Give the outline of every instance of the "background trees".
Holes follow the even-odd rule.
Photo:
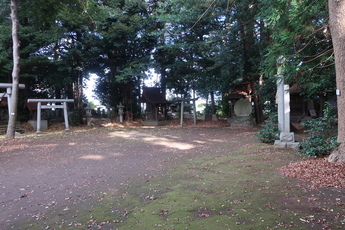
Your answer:
[[[301,94],[308,98],[317,98],[321,93],[334,92],[335,80],[333,49],[331,37],[328,25],[328,19],[327,0],[317,1],[269,1],[263,0],[262,4],[270,7],[263,7],[260,14],[265,17],[270,33],[270,40],[269,44],[262,68],[263,73],[267,76],[274,76],[276,73],[276,60],[280,55],[284,55],[287,59],[286,68],[286,81],[292,84],[297,83],[301,90]]]
[[[149,12],[148,6],[146,1],[105,1],[100,7],[104,16],[100,18],[97,32],[98,36],[98,42],[97,47],[99,51],[98,70],[94,72],[100,76],[96,92],[99,97],[104,104],[113,107],[117,105],[121,102],[128,108],[134,108],[137,103],[140,92],[140,86],[150,63],[150,56],[156,42],[156,38],[151,34],[154,27],[152,16]],[[141,110],[135,110],[134,112],[138,112]]]
[[[264,101],[274,101],[275,89],[276,60],[281,54],[286,57],[287,74],[286,79],[289,84],[298,86],[305,99],[317,99],[335,90],[335,76],[332,40],[328,26],[327,0],[315,1],[282,0],[278,1],[268,0],[193,0],[189,1],[175,0],[115,0],[111,1],[81,0],[41,0],[35,1],[21,0],[18,5],[19,11],[21,74],[21,81],[27,85],[22,101],[27,97],[67,97],[76,99],[75,107],[83,107],[83,80],[93,73],[99,76],[95,91],[101,102],[111,108],[122,102],[135,114],[139,114],[138,100],[143,82],[149,69],[155,69],[161,79],[157,86],[161,86],[163,93],[167,89],[185,98],[194,90],[200,96],[212,98],[216,95],[222,96],[231,91],[239,84],[245,81],[250,83],[256,110],[260,112]],[[8,1],[0,0],[0,32],[0,82],[11,82],[12,63],[9,9]],[[261,122],[263,118],[260,113],[256,113],[257,122]]]

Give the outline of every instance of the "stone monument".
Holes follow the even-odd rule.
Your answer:
[[[277,79],[277,93],[278,99],[277,97],[278,109],[278,128],[280,132],[280,139],[275,141],[274,146],[278,148],[293,148],[295,149],[299,147],[299,143],[295,141],[293,132],[290,132],[290,98],[289,85],[284,83],[284,77],[283,68],[285,60],[284,56],[277,59],[278,70]]]
[[[250,101],[244,98],[240,98],[234,105],[234,111],[235,115],[228,119],[228,123],[230,123],[232,127],[233,126],[251,126],[254,124],[254,120],[252,116],[251,117],[252,111],[252,105]]]

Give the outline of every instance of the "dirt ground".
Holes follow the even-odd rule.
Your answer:
[[[55,216],[63,218],[63,213],[74,207],[83,210],[93,209],[94,203],[103,194],[117,193],[136,181],[144,181],[159,175],[177,165],[173,164],[186,156],[198,158],[200,154],[213,154],[219,151],[224,151],[222,143],[233,143],[233,151],[243,146],[249,146],[256,142],[255,137],[256,128],[242,128],[230,127],[225,123],[202,123],[197,127],[193,127],[187,124],[188,127],[180,128],[173,124],[171,126],[154,128],[150,127],[142,127],[138,124],[132,124],[131,126],[111,125],[101,128],[75,128],[70,132],[59,131],[59,126],[55,130],[38,134],[33,133],[22,135],[12,141],[0,140],[0,229],[23,229],[21,223],[36,220],[44,221],[46,213],[56,207],[60,207],[60,212],[56,211]],[[344,197],[340,197],[338,202],[343,202]],[[344,195],[343,191],[336,193]],[[51,229],[48,225],[45,229]]]

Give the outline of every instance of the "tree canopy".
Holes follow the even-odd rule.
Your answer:
[[[122,102],[128,107],[137,108],[139,95],[148,71],[153,68],[161,79],[157,86],[161,87],[164,92],[168,89],[185,98],[193,90],[202,96],[207,97],[212,94],[225,95],[243,82],[249,82],[253,89],[252,95],[257,97],[257,103],[274,99],[275,93],[274,87],[277,57],[283,55],[287,61],[287,70],[286,79],[290,85],[297,84],[306,99],[317,98],[320,93],[329,93],[335,89],[335,76],[332,40],[328,26],[328,16],[327,1],[269,0],[127,0],[98,1],[94,0],[43,0],[33,1],[23,0],[18,2],[19,30],[21,66],[21,82],[28,85],[22,97],[76,98],[76,107],[82,107],[84,79],[91,73],[99,76],[95,92],[103,104],[113,107]],[[9,1],[1,0],[0,22],[0,76],[1,82],[10,82],[12,64]]]

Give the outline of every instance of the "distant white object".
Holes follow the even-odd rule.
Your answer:
[[[336,95],[339,96],[341,95],[341,93],[340,89],[336,89]]]

